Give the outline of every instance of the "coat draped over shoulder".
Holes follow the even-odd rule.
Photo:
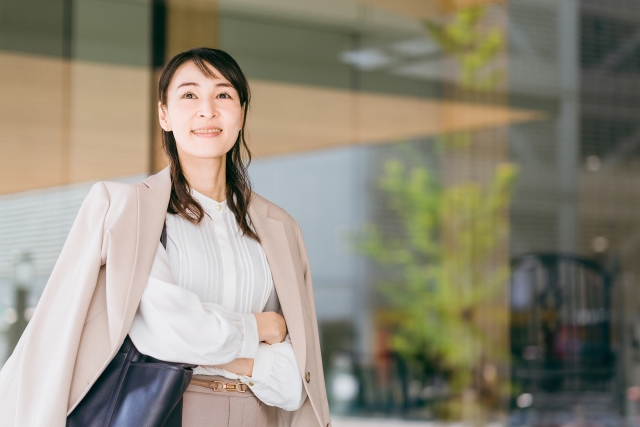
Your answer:
[[[79,402],[112,359],[128,333],[151,270],[169,200],[171,185],[169,168],[135,185],[111,182],[99,182],[94,185],[82,205],[31,320],[13,353],[0,371],[0,427],[64,427],[67,416]],[[275,408],[274,426],[327,426],[330,422],[320,355],[318,332],[309,264],[298,224],[285,211],[254,193],[250,207],[250,216],[264,248],[288,327],[297,361],[309,396],[298,411],[289,412]]]

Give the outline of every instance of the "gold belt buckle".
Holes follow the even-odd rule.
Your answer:
[[[248,387],[246,384],[239,382],[237,383],[228,383],[224,384],[224,389],[228,391],[234,391],[238,392],[243,393],[247,391]]]
[[[242,382],[232,383],[224,383],[218,380],[210,381],[206,380],[192,379],[191,382],[194,385],[211,389],[215,392],[226,391],[230,391],[242,393],[246,392],[248,390],[248,386]]]

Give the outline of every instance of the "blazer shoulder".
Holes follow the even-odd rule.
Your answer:
[[[297,227],[297,221],[284,209],[260,195],[254,192],[252,194],[252,200],[251,202],[256,208],[264,213],[268,212],[268,216],[274,219],[280,220],[286,223]]]
[[[116,194],[123,193],[121,194],[131,193],[135,193],[137,188],[140,184],[145,185],[141,182],[132,184],[130,183],[119,182],[115,181],[110,181],[106,180],[104,181],[100,181],[96,184],[100,184],[104,185],[107,190],[111,194]]]
[[[104,187],[112,203],[126,203],[129,201],[137,199],[137,187],[145,184],[139,183],[134,184],[112,181],[100,181],[93,185],[95,186],[100,185]]]

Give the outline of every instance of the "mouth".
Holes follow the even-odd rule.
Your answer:
[[[222,132],[222,129],[216,128],[200,128],[202,129],[197,129],[190,131],[193,133],[197,135],[213,135],[218,134]]]

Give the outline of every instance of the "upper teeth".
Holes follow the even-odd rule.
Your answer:
[[[223,130],[219,129],[199,129],[197,130],[193,130],[194,133],[213,133],[220,132]]]

